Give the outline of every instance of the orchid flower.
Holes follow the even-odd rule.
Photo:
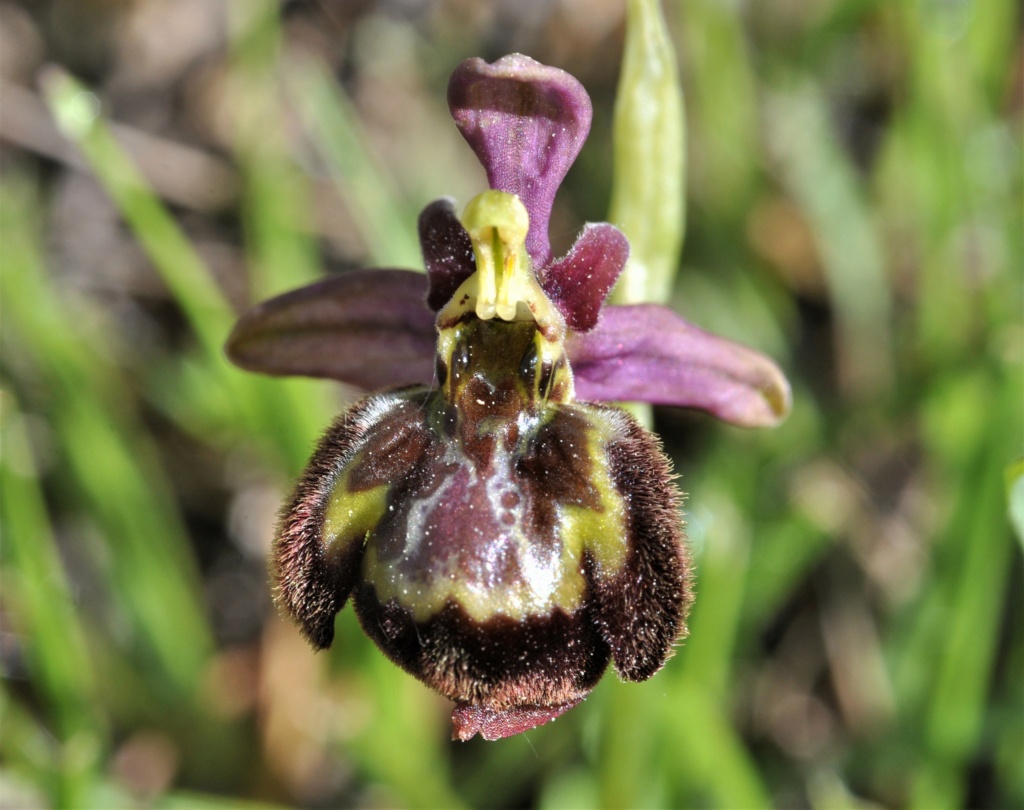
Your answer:
[[[566,257],[553,259],[547,229],[555,194],[588,134],[592,113],[589,97],[574,77],[517,53],[490,64],[471,58],[457,67],[447,89],[452,118],[486,169],[490,188],[467,204],[460,219],[452,199],[434,201],[420,215],[419,232],[426,272],[374,268],[344,274],[265,302],[242,317],[228,341],[228,356],[244,368],[266,373],[323,376],[377,391],[340,416],[321,441],[282,515],[270,561],[278,600],[316,649],[331,645],[336,614],[352,596],[362,627],[391,660],[454,702],[454,738],[499,739],[548,722],[585,699],[610,663],[624,680],[646,680],[662,667],[683,634],[692,594],[680,499],[659,442],[623,410],[601,402],[638,401],[701,409],[735,425],[766,426],[780,422],[789,408],[789,386],[775,364],[757,352],[698,329],[662,305],[604,306],[629,254],[628,239],[610,223],[587,224]]]

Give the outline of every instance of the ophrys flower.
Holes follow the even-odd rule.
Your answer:
[[[369,388],[415,384],[368,397],[338,419],[321,442],[281,518],[272,563],[279,601],[318,649],[332,643],[334,618],[351,595],[364,630],[393,661],[455,702],[454,736],[501,738],[549,721],[586,697],[610,662],[625,680],[646,680],[664,664],[681,635],[692,592],[678,495],[658,441],[623,411],[591,400],[640,400],[701,408],[741,425],[771,424],[789,408],[786,381],[769,360],[746,348],[701,332],[662,306],[601,307],[628,256],[627,239],[610,224],[588,225],[566,258],[553,261],[546,231],[554,194],[588,133],[591,111],[584,89],[568,74],[516,54],[490,65],[471,59],[457,68],[448,87],[453,117],[487,169],[491,189],[469,203],[460,219],[449,199],[432,203],[419,218],[427,275],[390,269],[353,272],[266,302],[241,319],[228,345],[233,360],[254,370],[333,377]]]

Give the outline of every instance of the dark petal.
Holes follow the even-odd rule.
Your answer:
[[[317,447],[281,517],[270,558],[270,568],[277,604],[294,619],[311,644],[318,649],[330,646],[333,639],[335,614],[344,606],[359,577],[366,532],[380,520],[386,505],[384,497],[372,498],[374,488],[386,489],[415,463],[424,446],[418,420],[421,406],[412,393],[400,395],[380,395],[365,399],[336,420]],[[343,473],[366,456],[370,458],[361,466],[374,465],[378,468],[364,474],[352,485]],[[334,518],[339,503],[344,509],[345,521]],[[328,524],[333,534],[324,535]]]
[[[645,680],[657,672],[671,655],[673,646],[685,633],[685,618],[692,601],[689,553],[683,536],[680,497],[674,485],[669,464],[656,438],[624,412],[619,412],[622,424],[621,437],[608,446],[607,453],[611,477],[622,496],[626,511],[627,554],[621,570],[612,572],[602,569],[595,557],[588,555],[585,565],[602,636],[609,645],[616,670],[623,679],[633,681]]]
[[[449,301],[457,289],[476,269],[472,243],[468,234],[456,215],[454,201],[448,197],[431,202],[421,213],[418,221],[419,239],[429,282],[427,305],[436,312]]]
[[[574,374],[577,396],[582,400],[613,401],[639,401],[702,409],[729,423],[747,427],[771,426],[779,423],[790,411],[790,387],[784,375],[769,358],[740,344],[713,335],[691,325],[666,306],[644,305],[605,307],[596,328],[584,334],[570,333],[567,345]]]
[[[629,254],[629,242],[623,233],[608,223],[587,224],[569,253],[542,272],[541,286],[558,307],[570,329],[581,332],[590,331],[597,323],[600,309],[624,267]]]
[[[552,204],[559,185],[576,157],[589,131],[592,113],[590,100],[581,84],[565,71],[543,65],[521,54],[512,54],[489,65],[480,58],[467,59],[454,70],[448,86],[449,107],[456,124],[484,166],[491,188],[520,196],[531,219],[526,248],[537,267],[545,266],[551,259],[548,228]]]
[[[349,272],[265,301],[244,314],[233,330],[226,347],[228,357],[241,368],[273,375],[299,375],[330,378],[372,390],[386,386],[431,382],[436,336],[433,315],[426,305],[427,279],[424,274],[405,270],[370,269]]]

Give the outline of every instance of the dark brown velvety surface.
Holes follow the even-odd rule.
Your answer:
[[[546,707],[582,699],[599,680],[609,661],[609,648],[599,634],[590,610],[585,607],[570,614],[557,609],[548,615],[519,620],[498,616],[481,623],[473,620],[458,606],[450,604],[426,622],[416,623],[410,612],[392,600],[380,605],[372,585],[363,585],[356,593],[355,606],[363,627],[392,661],[458,703],[485,707],[500,712],[517,706]]]

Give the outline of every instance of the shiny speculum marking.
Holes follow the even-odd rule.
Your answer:
[[[366,541],[362,578],[374,585],[379,601],[393,600],[410,610],[417,621],[424,621],[450,602],[460,605],[471,618],[482,621],[496,615],[519,619],[549,613],[554,606],[573,612],[586,597],[583,556],[587,551],[604,571],[616,572],[624,559],[623,502],[609,474],[606,447],[623,436],[615,412],[563,401],[570,388],[568,365],[543,346],[538,349],[536,326],[530,322],[483,321],[472,317],[451,330],[447,380],[428,397],[419,392],[403,395],[422,403],[401,430],[369,431],[366,440],[338,478],[330,494],[323,534],[329,547],[364,533]],[[412,449],[418,455],[400,479],[381,480],[372,474],[373,467],[392,466]],[[377,409],[380,417],[394,423],[393,407]]]

